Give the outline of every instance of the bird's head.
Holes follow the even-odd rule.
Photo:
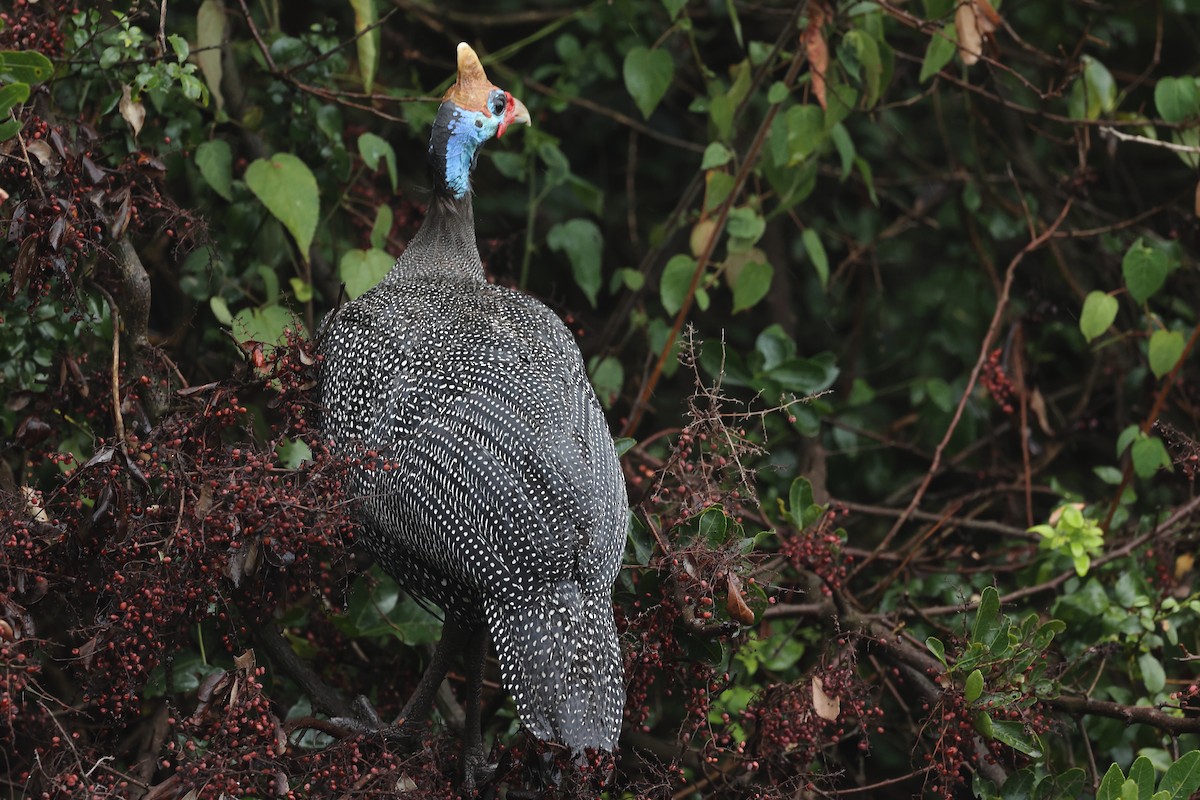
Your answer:
[[[467,43],[459,43],[457,50],[457,79],[444,96],[435,119],[428,152],[440,193],[459,200],[470,191],[469,181],[481,144],[494,137],[500,138],[510,125],[516,123],[530,124],[529,112],[522,102],[490,82],[476,53]]]

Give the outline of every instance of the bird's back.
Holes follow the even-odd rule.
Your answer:
[[[477,281],[422,278],[386,282],[339,310],[327,324],[320,341],[325,360],[321,388],[326,430],[344,450],[374,453],[354,475],[365,541],[386,571],[412,591],[469,622],[486,621],[495,642],[505,681],[527,726],[541,738],[555,738],[573,747],[614,747],[623,700],[620,655],[612,619],[611,594],[625,540],[628,513],[624,483],[606,422],[570,332],[548,308],[523,294]]]

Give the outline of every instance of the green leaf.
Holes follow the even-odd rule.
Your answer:
[[[210,307],[216,319],[223,325],[231,325],[233,317],[226,301],[218,295],[212,295],[209,300]]]
[[[186,61],[190,53],[190,49],[187,40],[177,34],[170,34],[167,39],[175,55],[178,62],[182,63]]]
[[[810,481],[803,477],[798,477],[793,480],[789,492],[789,511],[793,522],[799,530],[803,530],[808,527],[819,518],[821,511],[820,507],[815,505]]]
[[[37,84],[49,79],[53,74],[53,63],[41,53],[36,51],[0,51],[0,78],[8,82],[16,82],[30,84]]]
[[[721,506],[714,506],[705,510],[701,515],[699,521],[699,533],[711,546],[716,547],[723,545],[728,536],[729,521]]]
[[[745,264],[738,275],[733,288],[733,313],[752,308],[768,294],[774,274],[773,267],[768,263],[752,261]]]
[[[703,155],[701,169],[707,170],[722,166],[728,163],[733,157],[733,153],[723,144],[719,142],[713,142],[707,146]]]
[[[0,141],[4,141],[13,137],[19,132],[22,127],[22,123],[18,120],[10,119],[0,123]]]
[[[984,684],[983,676],[979,669],[974,669],[968,676],[965,682],[964,697],[967,703],[972,703],[982,695]]]
[[[948,665],[945,656],[945,648],[940,639],[931,636],[927,638],[925,642],[927,647],[944,667],[948,669]]]
[[[344,283],[347,296],[352,300],[372,289],[390,271],[396,260],[387,253],[378,249],[363,250],[353,249],[348,251],[341,257],[338,270],[340,279]]]
[[[1125,777],[1119,765],[1113,762],[1101,782],[1096,794],[1096,800],[1121,800],[1121,788],[1125,781]]]
[[[813,264],[819,278],[822,289],[827,289],[829,277],[829,264],[826,252],[819,236],[813,228],[806,228],[802,234],[802,241],[806,251]]]
[[[862,81],[866,89],[866,108],[871,108],[877,103],[882,89],[883,64],[877,40],[864,30],[854,29],[845,34],[842,47],[851,49],[860,68]]]
[[[919,82],[923,83],[935,75],[951,61],[957,49],[957,29],[953,24],[949,24],[933,34],[928,45],[919,76]]]
[[[631,49],[624,60],[623,75],[626,87],[644,117],[649,118],[662,99],[670,85],[674,74],[674,62],[669,53],[664,50],[652,50],[641,46]]]
[[[16,105],[24,102],[30,97],[30,86],[26,83],[11,83],[0,88],[0,116],[7,116],[10,109]]]
[[[1089,343],[1104,333],[1114,323],[1118,309],[1118,304],[1115,298],[1103,292],[1093,290],[1085,299],[1080,318],[1079,327],[1085,339]]]
[[[1149,800],[1154,793],[1154,782],[1157,778],[1153,762],[1144,756],[1139,756],[1129,768],[1129,781],[1133,781],[1134,786],[1138,787],[1138,800]]]
[[[583,292],[592,306],[596,306],[598,293],[602,283],[601,269],[603,241],[599,227],[591,220],[577,218],[553,226],[547,233],[547,244],[553,251],[565,253],[571,265],[574,280]]]
[[[1172,462],[1161,439],[1155,436],[1145,436],[1137,439],[1133,444],[1131,450],[1131,457],[1135,472],[1140,477],[1144,479],[1152,477],[1161,468],[1171,469]]]
[[[311,284],[298,277],[290,277],[289,284],[297,301],[302,303],[306,303],[312,300],[314,296],[314,290]]]
[[[195,152],[195,162],[203,178],[218,195],[227,201],[232,201],[232,152],[228,143],[221,138],[199,144]]]
[[[1125,281],[1131,295],[1140,305],[1161,288],[1170,269],[1170,263],[1166,254],[1160,250],[1146,246],[1140,238],[1130,246],[1123,259],[1122,268]]]
[[[1178,331],[1157,330],[1153,333],[1149,341],[1148,352],[1150,367],[1156,377],[1161,378],[1170,372],[1178,363],[1183,354],[1185,347],[1184,335]]]
[[[280,306],[274,305],[262,309],[252,308],[243,309],[234,316],[231,323],[231,329],[239,342],[258,342],[275,345],[282,344],[284,337],[283,332],[285,328],[294,328],[298,325],[290,311]]]
[[[590,380],[598,398],[606,409],[613,405],[620,393],[624,382],[624,371],[620,360],[613,356],[607,356],[599,359],[593,358],[589,366]]]
[[[1149,693],[1156,694],[1162,691],[1165,686],[1166,678],[1164,669],[1159,659],[1150,653],[1144,653],[1138,657],[1138,664],[1144,685]]]
[[[1132,424],[1128,426],[1119,434],[1116,449],[1116,457],[1119,459],[1131,445],[1140,435],[1140,430],[1136,424]]]
[[[637,440],[629,437],[622,437],[614,440],[614,448],[618,457],[622,456],[637,444]]]
[[[971,636],[972,642],[988,645],[994,640],[995,636],[1001,625],[1001,621],[999,613],[1000,607],[999,595],[997,589],[993,586],[987,586],[982,591]]]
[[[1194,78],[1189,76],[1161,78],[1155,86],[1155,103],[1159,115],[1168,123],[1178,123],[1200,114],[1200,91]]]
[[[830,138],[838,153],[841,164],[841,173],[838,181],[844,181],[851,173],[856,155],[855,146],[847,130],[843,124],[839,123],[829,128]]]
[[[389,178],[394,192],[398,185],[397,164],[394,150],[388,142],[374,133],[367,132],[360,135],[358,142],[359,153],[368,169],[377,170],[381,158],[386,160]]]
[[[764,217],[754,209],[747,205],[731,210],[728,216],[726,224],[726,230],[730,237],[727,247],[730,252],[745,252],[754,246],[765,232],[766,224]]]
[[[688,0],[662,0],[664,6],[668,12],[670,20],[673,21],[678,17],[681,11],[687,4]]]
[[[370,94],[379,62],[381,31],[379,27],[368,29],[378,21],[375,0],[349,0],[355,16],[354,30],[358,37],[356,41],[359,71],[363,84],[363,91]]]
[[[825,115],[819,105],[806,104],[790,107],[786,113],[787,135],[787,144],[789,157],[788,165],[793,166],[801,162],[817,149],[824,141],[826,137]]]
[[[319,193],[315,177],[305,163],[295,156],[288,153],[277,153],[269,159],[256,159],[247,169],[245,175],[246,184],[275,218],[279,220],[294,238],[303,260],[307,262],[319,215]]]
[[[1160,792],[1167,792],[1171,800],[1188,800],[1200,787],[1200,751],[1192,750],[1183,755],[1167,769],[1158,786]]]
[[[689,289],[696,266],[696,261],[691,256],[684,254],[678,254],[670,259],[664,269],[660,281],[660,301],[668,314],[675,314],[682,306],[685,297]]]
[[[1082,68],[1080,76],[1074,84],[1068,102],[1069,115],[1074,119],[1096,120],[1104,113],[1109,113],[1115,109],[1117,94],[1115,82],[1111,74],[1103,64],[1091,56],[1085,55],[1081,58]]]
[[[1040,758],[1042,754],[1042,749],[1035,739],[1026,732],[1022,724],[1018,722],[1005,720],[992,720],[992,738],[1032,758]]]
[[[393,225],[394,215],[390,206],[385,203],[380,205],[377,211],[370,235],[370,242],[373,249],[386,249],[387,239]]]
[[[768,90],[768,103],[774,105],[781,103],[788,97],[790,93],[786,84],[781,81],[775,81]]]

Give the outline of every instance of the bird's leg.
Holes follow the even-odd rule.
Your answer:
[[[395,724],[384,731],[385,738],[394,739],[403,739],[412,737],[429,716],[438,689],[445,677],[454,654],[462,649],[468,633],[451,615],[447,615],[443,627],[442,636],[435,649],[431,661]]]
[[[465,794],[471,794],[477,786],[490,780],[495,771],[495,766],[486,763],[483,747],[481,725],[481,701],[483,673],[489,635],[485,626],[479,625],[467,633],[467,644],[463,655],[466,677],[465,714],[460,782]]]

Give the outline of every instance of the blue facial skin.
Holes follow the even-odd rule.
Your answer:
[[[460,108],[452,102],[446,101],[439,109],[429,147],[430,157],[447,193],[455,199],[462,199],[470,190],[470,175],[474,167],[480,145],[496,136],[502,121],[502,114],[487,115],[480,111],[468,111]],[[444,147],[444,158],[440,158],[438,150]]]

